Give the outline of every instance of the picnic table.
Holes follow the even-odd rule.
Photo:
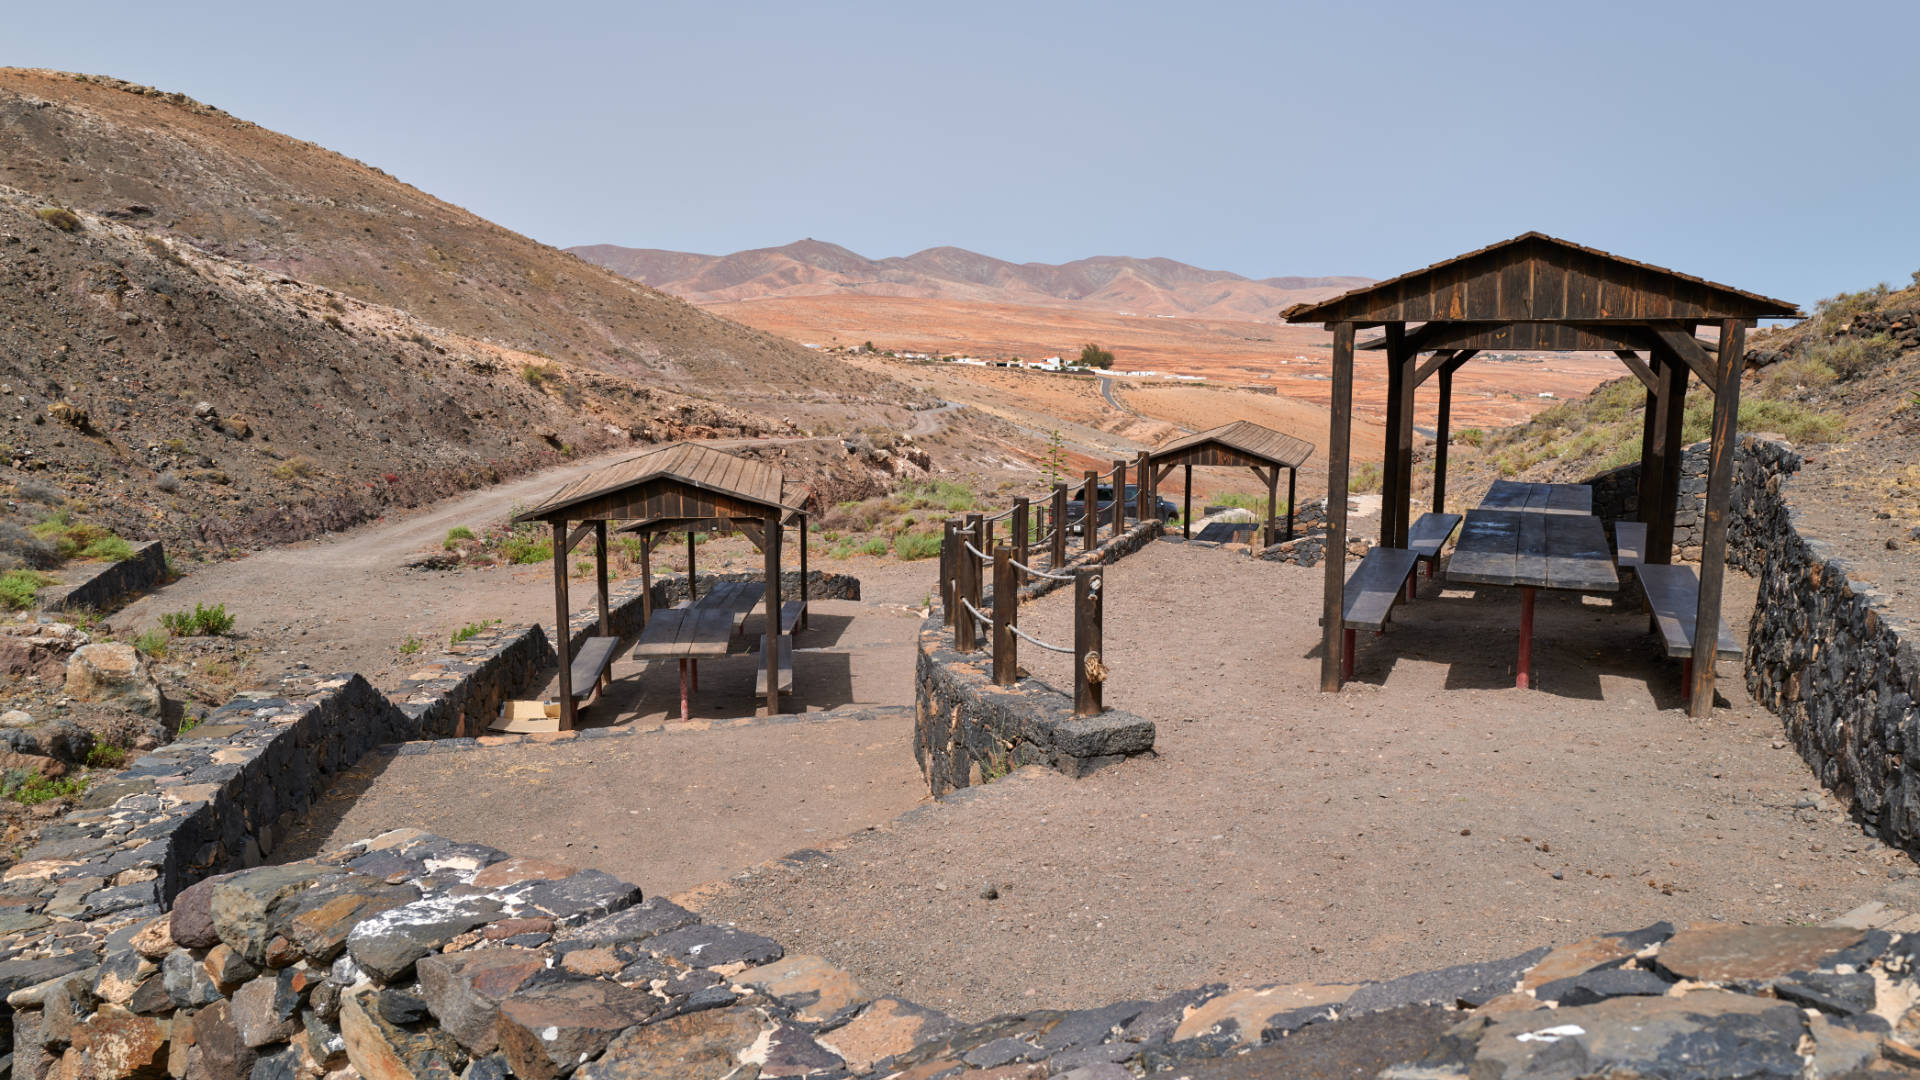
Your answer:
[[[1590,485],[1536,483],[1505,480],[1494,481],[1480,504],[1480,509],[1513,511],[1557,515],[1592,515],[1592,490]]]
[[[731,654],[749,616],[765,610],[765,586],[755,581],[718,582],[686,607],[655,611],[642,631],[632,655],[637,660],[670,658],[679,660],[681,719],[690,719],[690,691],[697,691],[699,659]],[[799,600],[783,603],[779,627],[781,656],[781,690],[792,688],[791,644],[786,640],[806,604]],[[756,692],[764,693],[765,672],[761,672]]]
[[[1520,509],[1483,506],[1468,511],[1446,574],[1449,583],[1512,586],[1522,589],[1516,687],[1528,688],[1535,589],[1543,588],[1590,592],[1615,592],[1620,585],[1602,524],[1596,516],[1563,508],[1581,498],[1577,492],[1558,496],[1562,509],[1548,506],[1556,497],[1551,493],[1502,491],[1503,503],[1520,496],[1527,503]],[[1512,485],[1516,488],[1572,489],[1581,485]],[[1591,506],[1591,490],[1584,491],[1586,504]],[[1531,505],[1538,496],[1541,506]]]

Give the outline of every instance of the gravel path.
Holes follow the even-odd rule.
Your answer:
[[[848,966],[869,984],[972,1018],[1027,1006],[1078,1007],[1218,980],[1240,983],[1392,976],[1664,919],[1822,920],[1870,899],[1920,907],[1912,862],[1867,839],[1820,792],[1767,713],[1749,703],[1734,664],[1720,664],[1725,706],[1698,720],[1680,711],[1677,664],[1656,655],[1641,615],[1595,600],[1540,594],[1533,692],[1511,688],[1517,596],[1505,589],[1441,591],[1429,582],[1384,639],[1362,639],[1356,682],[1338,696],[1317,693],[1320,570],[1249,561],[1239,554],[1162,542],[1108,570],[1106,657],[1115,674],[1106,701],[1157,721],[1160,754],[1076,781],[1031,768],[831,846],[828,857],[772,864],[682,896],[710,919],[729,920]],[[1068,635],[1067,593],[1061,591],[1023,611],[1023,625],[1051,641]],[[1752,583],[1729,577],[1729,609],[1742,636]],[[1054,660],[1033,650],[1023,660],[1061,686]]]

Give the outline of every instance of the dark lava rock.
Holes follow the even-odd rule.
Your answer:
[[[511,890],[512,894],[528,907],[552,916],[557,924],[564,926],[575,925],[639,903],[642,898],[641,889],[601,871],[585,870],[561,880],[538,882]]]
[[[1553,981],[1535,988],[1535,996],[1540,1000],[1568,1006],[1584,1005],[1619,996],[1658,996],[1666,993],[1672,984],[1655,973],[1637,969],[1605,969]]]
[[[356,964],[383,983],[395,983],[411,972],[415,963],[457,936],[492,921],[502,908],[499,901],[486,897],[419,900],[375,915],[355,925],[347,935],[347,951]]]
[[[500,1003],[497,1031],[500,1046],[517,1076],[529,1080],[552,1080],[601,1053],[616,1035],[656,1014],[660,1004],[656,999],[630,988],[602,980],[582,979],[533,984],[514,993]]]
[[[1776,997],[1801,1005],[1816,1008],[1831,1015],[1845,1017],[1871,1012],[1875,1006],[1877,997],[1874,978],[1868,973],[1841,974],[1830,972],[1798,972],[1772,982]]]
[[[568,940],[586,945],[620,944],[638,942],[659,934],[681,929],[697,923],[700,918],[686,909],[660,897],[654,897],[627,909],[585,924],[567,935]]]
[[[694,967],[714,967],[738,963],[761,965],[780,959],[784,954],[782,947],[772,939],[723,926],[698,924],[658,935],[644,941],[643,947],[654,954],[671,958]]]
[[[1345,1016],[1396,1008],[1407,1005],[1478,1006],[1513,990],[1526,971],[1551,951],[1547,946],[1512,958],[1456,966],[1366,985],[1355,991],[1341,1012]]]

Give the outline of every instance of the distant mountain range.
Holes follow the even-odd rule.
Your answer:
[[[863,295],[993,303],[1080,307],[1145,315],[1172,315],[1239,320],[1267,320],[1292,304],[1324,298],[1371,282],[1365,277],[1279,277],[1252,279],[1229,272],[1202,269],[1169,259],[1098,256],[1061,264],[1013,263],[954,247],[936,247],[907,256],[873,260],[834,244],[808,238],[788,245],[718,256],[607,245],[587,245],[567,249],[582,258],[659,289],[702,304],[794,297]]]

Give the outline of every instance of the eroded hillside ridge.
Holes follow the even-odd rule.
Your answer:
[[[0,437],[0,460],[76,498],[76,508],[127,536],[247,547],[312,535],[579,454],[638,441],[791,432],[792,425],[440,330],[401,311],[362,302],[332,289],[263,271],[9,188],[0,190]]]
[[[1371,281],[1360,277],[1278,277],[1255,280],[1230,272],[1203,269],[1169,259],[1098,256],[1060,264],[1014,263],[954,247],[936,247],[903,257],[870,259],[835,244],[809,239],[786,245],[717,256],[599,244],[568,249],[586,260],[700,304],[777,297],[850,294],[1035,305],[1072,305],[1147,315],[1189,315],[1237,319],[1268,319],[1295,303],[1325,298]]]
[[[190,99],[107,78],[34,70],[0,69],[0,181],[58,204],[121,219],[137,228],[376,303],[407,310],[438,327],[684,390],[727,393],[730,403],[784,415],[798,408],[889,405],[901,389],[767,333],[741,326],[444,203],[361,162],[240,120]]]

